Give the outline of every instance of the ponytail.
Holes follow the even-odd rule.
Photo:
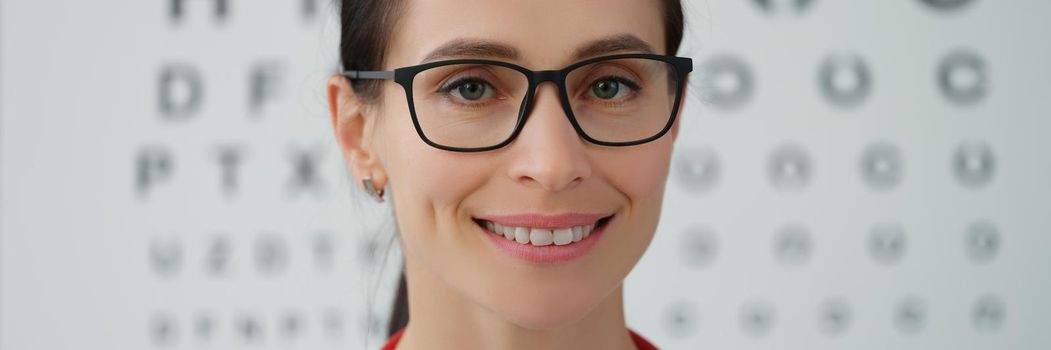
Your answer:
[[[390,320],[388,324],[387,335],[388,338],[404,328],[408,324],[409,314],[407,296],[407,290],[404,266],[399,273],[399,280],[392,307]]]

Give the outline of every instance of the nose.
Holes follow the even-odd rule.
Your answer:
[[[537,89],[527,121],[511,146],[514,159],[508,173],[515,182],[552,192],[562,191],[574,187],[591,175],[590,163],[586,153],[586,143],[576,132],[562,107],[558,93],[557,86],[553,83],[541,83]]]

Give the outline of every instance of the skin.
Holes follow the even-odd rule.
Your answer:
[[[327,86],[333,130],[357,184],[369,174],[378,186],[387,186],[386,198],[392,201],[405,258],[410,320],[397,349],[634,349],[624,321],[622,282],[650,244],[658,222],[671,156],[680,118],[666,136],[645,144],[626,147],[605,147],[588,143],[575,132],[560,105],[555,84],[546,83],[537,88],[532,115],[515,141],[501,149],[478,153],[461,153],[439,150],[424,143],[413,128],[403,89],[393,81],[385,81],[378,104],[359,101],[343,77],[333,76]],[[571,55],[583,42],[625,33],[637,36],[659,53],[665,53],[662,17],[658,1],[619,0],[595,1],[530,1],[408,0],[392,36],[384,68],[388,70],[420,63],[429,52],[450,40],[466,38],[496,41],[517,48],[520,59],[507,61],[532,69],[559,69],[575,61]],[[568,212],[616,213],[603,236],[586,256],[566,264],[547,266],[531,265],[493,249],[471,218],[476,215],[533,213],[556,214]]]

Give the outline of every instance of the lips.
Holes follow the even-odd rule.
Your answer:
[[[496,235],[521,244],[530,244],[535,246],[556,245],[566,245],[588,238],[593,230],[607,222],[610,216],[586,214],[567,214],[555,216],[548,216],[529,214],[527,215],[503,216],[490,216],[474,219],[477,225]]]
[[[614,216],[601,214],[577,214],[545,215],[527,214],[508,216],[484,216],[472,218],[480,231],[484,233],[498,250],[533,264],[547,264],[569,261],[585,255],[602,235]]]
[[[568,214],[550,215],[533,214],[477,216],[473,219],[487,221],[506,226],[550,229],[554,229],[595,224],[602,219],[611,217],[611,214],[596,214],[574,213],[566,213]]]

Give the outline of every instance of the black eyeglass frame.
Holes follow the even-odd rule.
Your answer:
[[[532,101],[538,86],[545,81],[550,81],[556,84],[558,88],[562,107],[571,124],[580,136],[591,143],[604,146],[630,146],[646,143],[660,138],[670,130],[677,116],[687,75],[693,70],[692,58],[652,54],[633,53],[601,56],[579,61],[559,70],[547,70],[535,71],[509,62],[481,59],[458,59],[438,61],[417,65],[397,68],[392,71],[369,71],[347,70],[342,71],[342,75],[351,80],[360,79],[392,79],[404,88],[412,121],[418,134],[426,144],[442,150],[458,152],[480,152],[498,149],[512,142],[519,134],[528,118],[532,108]],[[430,140],[420,126],[415,109],[412,90],[413,80],[418,73],[432,68],[456,64],[487,64],[501,66],[515,70],[526,76],[529,84],[520,106],[520,110],[514,129],[507,139],[495,145],[482,147],[453,147],[439,144]],[[640,140],[620,142],[610,142],[594,139],[586,133],[577,121],[570,104],[566,84],[567,77],[575,69],[601,61],[630,58],[650,59],[669,63],[675,70],[676,79],[675,97],[670,117],[667,123],[657,134]]]

